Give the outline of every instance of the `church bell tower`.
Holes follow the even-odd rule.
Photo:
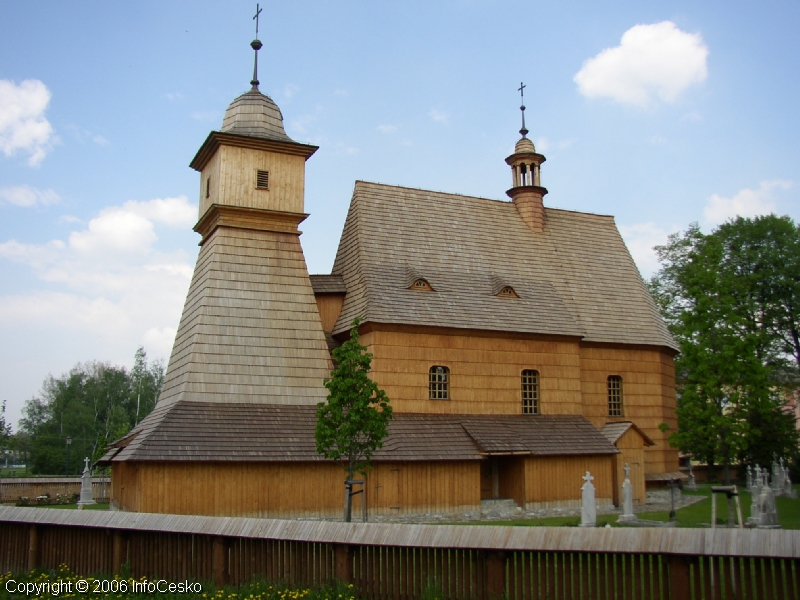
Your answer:
[[[272,404],[316,404],[328,396],[322,380],[330,374],[331,362],[300,241],[299,224],[308,216],[304,211],[305,162],[318,148],[296,142],[286,134],[280,109],[272,99],[259,90],[257,59],[262,43],[257,38],[250,44],[256,54],[251,88],[228,106],[220,130],[211,132],[189,165],[200,173],[199,219],[194,228],[201,236],[200,251],[157,407],[162,410],[179,403]]]

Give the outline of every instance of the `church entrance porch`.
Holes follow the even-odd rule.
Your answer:
[[[512,500],[516,506],[525,506],[525,479],[524,458],[517,456],[491,456],[481,462],[481,500],[483,505],[485,501]]]

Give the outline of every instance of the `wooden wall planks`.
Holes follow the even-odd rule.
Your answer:
[[[526,501],[528,508],[552,505],[580,505],[582,478],[587,470],[595,478],[593,482],[596,488],[595,496],[598,504],[613,504],[615,455],[603,456],[548,457],[525,458]]]
[[[304,191],[305,157],[253,149],[221,145],[216,153],[207,164],[201,174],[199,214],[201,218],[213,203],[300,213],[304,213]],[[258,170],[269,171],[269,190],[256,189],[256,174]],[[206,182],[210,176],[209,197],[206,197]]]
[[[272,517],[338,517],[342,512],[344,493],[344,470],[336,463],[195,463],[185,462],[163,463],[115,463],[112,490],[112,503],[117,508],[128,511],[196,515]],[[480,503],[479,465],[476,461],[464,462],[375,463],[366,480],[368,510],[370,514],[391,514],[477,510]],[[354,514],[359,515],[361,510],[361,497],[354,498]]]

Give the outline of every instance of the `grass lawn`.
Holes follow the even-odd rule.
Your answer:
[[[676,510],[677,527],[699,527],[708,526],[711,521],[711,485],[701,484],[695,492],[684,490],[683,494],[687,496],[704,496],[703,500],[690,506]],[[516,519],[464,524],[483,525],[547,526],[580,526],[580,515],[569,517],[560,517],[525,519]],[[776,503],[779,521],[783,529],[800,529],[800,499],[794,500],[778,496]],[[727,521],[727,498],[723,493],[717,496],[717,523],[722,524]],[[750,515],[751,496],[743,487],[739,492],[742,515],[745,522]],[[669,520],[669,511],[636,514],[641,519],[665,522]],[[613,527],[619,526],[616,522],[618,515],[598,515],[597,524],[601,527],[609,524]],[[796,490],[800,486],[793,486]]]
[[[63,505],[54,505],[32,506],[32,508],[55,509],[71,509],[76,510],[79,506],[76,504],[69,504]],[[88,505],[83,508],[83,510],[109,510],[109,503],[98,503],[93,505]]]

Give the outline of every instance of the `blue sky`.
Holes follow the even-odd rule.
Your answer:
[[[355,179],[503,199],[511,178],[504,160],[519,137],[519,81],[525,81],[528,134],[548,159],[541,172],[548,206],[613,215],[645,278],[658,268],[650,248],[696,220],[708,231],[728,217],[776,212],[800,219],[800,5],[795,2],[519,2],[268,2],[261,17],[260,88],[280,104],[289,136],[321,148],[307,163],[306,220],[301,239],[311,273],[329,273]],[[0,380],[0,400],[8,400],[8,415],[15,424],[24,401],[37,393],[48,372],[58,376],[78,362],[96,359],[130,366],[135,349],[143,344],[150,358],[168,358],[198,249],[194,225],[199,176],[187,166],[209,131],[219,128],[226,106],[250,86],[255,3],[237,2],[5,2],[0,9]]]

